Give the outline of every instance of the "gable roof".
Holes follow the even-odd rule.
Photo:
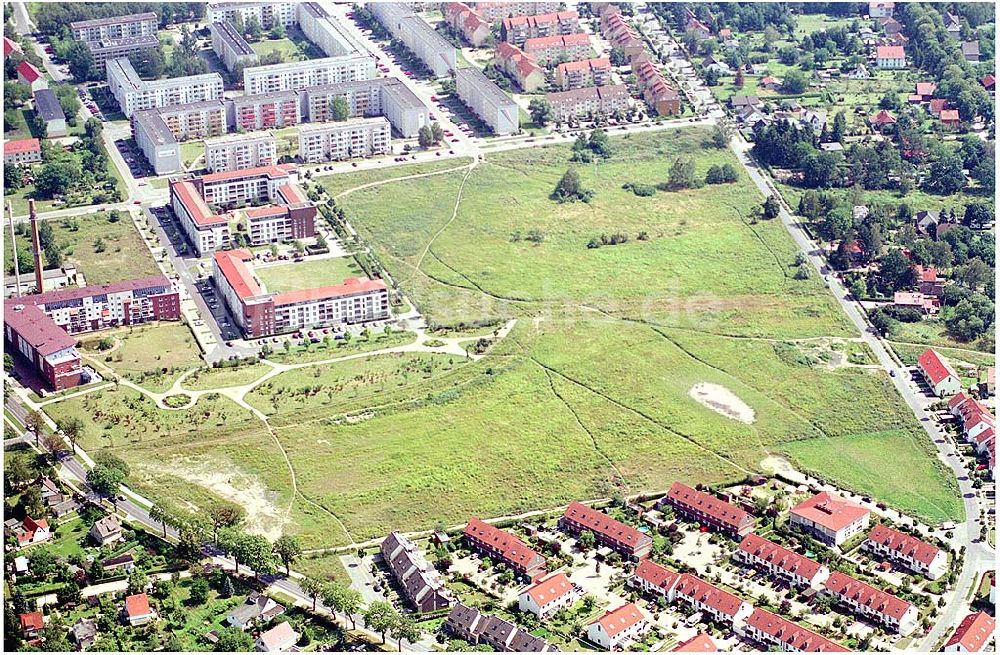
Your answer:
[[[938,352],[933,349],[928,349],[918,357],[917,363],[923,372],[932,382],[935,386],[950,376],[956,379],[960,379],[958,375],[947,361]]]
[[[811,559],[755,534],[751,533],[745,536],[739,546],[739,550],[771,564],[791,574],[800,576],[810,581],[822,570],[822,565]]]
[[[667,590],[673,588],[681,578],[681,574],[658,564],[649,559],[645,559],[640,562],[633,575],[638,578],[645,581],[654,586]]]
[[[718,613],[734,617],[746,601],[733,594],[723,590],[695,575],[684,573],[676,588],[676,593],[690,598],[705,605]]]
[[[465,536],[474,540],[484,543],[497,550],[505,559],[526,569],[530,569],[544,563],[544,558],[536,551],[529,547],[515,535],[486,523],[474,516],[469,521],[464,531]]]
[[[905,59],[905,50],[903,46],[899,45],[886,45],[877,47],[877,59]]]
[[[931,564],[939,555],[942,551],[938,548],[915,537],[883,525],[879,524],[868,534],[868,539],[900,554],[926,565]]]
[[[18,74],[30,83],[32,83],[43,77],[42,74],[37,67],[25,60],[18,65],[16,69]]]
[[[573,585],[564,573],[559,572],[542,580],[536,584],[521,592],[521,595],[528,595],[540,608],[573,592]]]
[[[671,652],[718,652],[718,648],[714,641],[706,633],[698,633],[692,638],[677,645]]]
[[[19,618],[22,631],[30,629],[33,630],[41,630],[44,626],[44,619],[43,614],[41,611],[20,614]]]
[[[791,513],[835,532],[870,514],[870,510],[850,502],[828,492],[821,492],[792,508]]]
[[[824,585],[826,589],[835,594],[852,600],[860,605],[864,606],[875,612],[892,618],[898,622],[913,607],[910,603],[845,574],[839,571],[833,571]]]
[[[151,611],[147,594],[143,593],[128,596],[125,600],[125,610],[128,617],[133,618],[149,615]]]
[[[7,155],[19,154],[27,152],[40,152],[40,140],[36,138],[23,139],[4,142],[4,154]]]
[[[652,538],[635,528],[627,525],[577,501],[572,501],[564,512],[565,517],[596,533],[635,549],[650,541]]]
[[[747,626],[754,628],[787,646],[789,651],[804,652],[850,652],[850,650],[820,635],[770,612],[757,607],[746,620]]]
[[[270,650],[279,646],[290,639],[294,639],[296,634],[288,620],[283,622],[261,634],[259,638],[262,643]]]
[[[607,612],[595,622],[601,625],[605,632],[609,637],[613,637],[639,623],[646,620],[639,608],[633,603],[628,603],[612,611]]]
[[[936,90],[936,83],[932,82],[917,82],[915,89],[917,95],[924,96],[932,96]]]
[[[705,514],[718,522],[736,529],[748,522],[752,522],[752,518],[749,513],[732,504],[722,500],[712,495],[692,488],[679,482],[674,482],[667,494],[667,499],[683,506],[693,508]]]
[[[978,652],[988,643],[995,629],[995,620],[987,614],[982,611],[967,615],[959,625],[955,632],[945,645],[946,648],[959,643],[966,652]]]

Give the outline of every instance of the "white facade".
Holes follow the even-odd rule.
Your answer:
[[[520,118],[518,105],[491,80],[477,68],[464,68],[456,70],[456,91],[464,103],[498,135],[517,133],[519,129]]]
[[[140,79],[128,59],[119,58],[107,61],[107,76],[109,88],[126,116],[130,118],[135,111],[220,99],[223,95],[223,79],[218,73],[212,73],[161,80],[145,81]]]
[[[343,56],[246,68],[244,72],[244,90],[247,95],[269,94],[282,91],[303,89],[307,87],[374,78],[376,69],[374,56],[364,54],[352,54]]]
[[[205,140],[205,164],[207,169],[212,172],[219,172],[273,165],[277,163],[277,150],[276,141],[272,133],[266,132],[260,134],[234,135]]]
[[[414,54],[439,78],[448,75],[453,71],[457,71],[457,49],[421,18],[415,14],[406,3],[380,2],[367,5],[374,16],[392,36],[401,41]]]
[[[903,565],[910,570],[924,575],[932,580],[940,579],[947,571],[947,554],[940,549],[929,563],[921,562],[906,554],[882,544],[877,543],[869,539],[864,542],[864,549],[878,556],[887,558]]]
[[[316,300],[305,300],[292,304],[276,304],[274,309],[275,321],[275,332],[280,333],[302,329],[347,323],[354,324],[389,318],[388,299],[387,289],[383,288],[357,295],[335,297]],[[282,298],[280,294],[275,297],[276,302]]]
[[[319,47],[326,55],[331,57],[357,53],[367,52],[367,48],[315,2],[304,2],[298,5],[298,21],[299,27],[308,39]]]
[[[635,641],[639,640],[649,630],[650,624],[644,619],[613,635],[609,635],[605,628],[599,621],[588,626],[587,635],[589,640],[608,651],[622,650]]]
[[[157,175],[162,175],[177,172],[183,168],[180,156],[180,145],[160,117],[153,112],[137,112],[133,117],[133,135],[137,145],[143,153]]]
[[[299,133],[299,153],[302,160],[311,163],[346,159],[384,154],[390,151],[391,127],[389,121],[382,117],[303,126]]]
[[[250,66],[258,62],[258,55],[246,41],[243,36],[236,31],[231,22],[209,23],[213,50],[219,57],[229,71],[233,71],[237,65]]]
[[[251,18],[255,18],[264,29],[271,29],[277,22],[286,27],[293,26],[297,24],[297,2],[209,2],[206,13],[208,22],[215,23],[227,21],[235,22],[238,17],[245,25]]]
[[[69,25],[75,40],[86,42],[100,41],[156,35],[158,28],[158,19],[155,13],[148,13],[122,16],[75,22]]]

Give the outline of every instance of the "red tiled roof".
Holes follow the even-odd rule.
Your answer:
[[[947,99],[932,99],[929,103],[929,109],[930,113],[937,115],[947,107],[948,103]]]
[[[958,110],[951,109],[941,110],[939,117],[941,121],[953,121],[957,122],[960,121],[960,116]]]
[[[613,637],[620,633],[645,620],[644,616],[637,606],[633,603],[628,603],[612,611],[608,611],[594,623],[600,623],[609,637]]]
[[[385,283],[380,279],[357,278],[348,278],[341,284],[274,294],[273,299],[275,306],[287,305],[372,292],[386,289]]]
[[[972,397],[962,390],[948,401],[948,409],[953,412],[966,402],[973,399]]]
[[[526,39],[523,50],[527,51],[557,47],[567,47],[579,45],[584,45],[589,43],[589,35],[585,33],[578,33],[580,34],[559,35]]]
[[[284,215],[288,213],[288,208],[284,206],[266,206],[251,208],[246,210],[246,216],[250,219]]]
[[[496,55],[498,59],[506,59],[521,53],[521,50],[516,46],[507,42],[499,42],[496,47]]]
[[[224,216],[213,213],[193,184],[188,181],[171,182],[171,191],[177,196],[192,218],[196,225],[201,226],[215,225],[226,221]]]
[[[836,532],[871,513],[868,509],[849,502],[828,492],[822,492],[792,508],[791,513]]]
[[[991,74],[987,74],[980,80],[984,87],[988,89],[995,85],[995,76]]]
[[[883,109],[878,112],[872,120],[872,122],[878,125],[892,124],[896,122],[896,118],[890,113],[886,110]]]
[[[917,82],[916,85],[916,94],[922,96],[932,96],[936,89],[936,84],[932,82]]]
[[[868,536],[868,539],[898,553],[903,556],[928,565],[941,553],[940,549],[917,538],[880,524],[875,526]]]
[[[913,607],[910,603],[861,581],[855,579],[839,571],[833,571],[824,586],[832,593],[849,599],[878,613],[892,618],[898,621]]]
[[[948,377],[952,376],[958,379],[960,378],[947,361],[942,358],[934,349],[929,349],[918,357],[918,365],[923,372],[931,381],[935,386]]]
[[[475,541],[485,544],[498,551],[505,559],[526,569],[530,569],[537,565],[542,556],[514,535],[484,522],[474,516],[469,521],[464,531],[464,535]]]
[[[746,623],[748,627],[754,628],[789,646],[788,650],[799,652],[850,652],[848,649],[816,633],[763,609],[757,608],[747,619]]]
[[[668,499],[683,506],[693,508],[707,515],[713,519],[736,530],[751,517],[747,512],[710,494],[696,490],[679,482],[674,482],[667,494]]]
[[[706,633],[699,633],[687,641],[679,643],[671,652],[718,652],[718,648],[714,641]]]
[[[639,564],[635,571],[634,575],[650,584],[668,591],[681,579],[681,574],[660,565],[648,559],[644,559]]]
[[[44,626],[44,619],[41,611],[34,612],[20,614],[19,618],[22,631],[31,630],[41,630]]]
[[[934,267],[924,267],[917,264],[914,269],[920,282],[936,282],[938,279],[938,270]]]
[[[652,539],[638,530],[606,515],[601,512],[574,500],[567,508],[564,513],[565,517],[583,526],[587,529],[635,549],[642,543]]]
[[[945,648],[959,644],[965,652],[979,652],[990,639],[995,629],[995,620],[987,614],[981,611],[969,615],[964,618],[949,641],[945,644]]]
[[[745,535],[739,546],[739,550],[769,563],[791,574],[800,576],[811,581],[820,571],[822,567],[819,563],[815,561],[759,536],[753,533]]]
[[[42,309],[31,303],[24,304],[20,299],[10,299],[4,302],[4,323],[9,326],[34,349],[43,357],[74,347],[77,342],[54,322]]]
[[[8,141],[4,143],[4,155],[20,154],[26,152],[40,152],[40,140],[35,138]]]
[[[42,75],[38,68],[37,68],[28,61],[22,61],[16,68],[18,74],[30,83],[32,83],[42,77]]]
[[[706,581],[694,575],[685,573],[681,577],[676,589],[676,594],[689,597],[711,608],[717,612],[732,617],[736,615],[745,601],[733,594],[725,591]]]
[[[610,68],[610,58],[602,57],[604,58],[592,58],[578,61],[566,62],[559,64],[557,68],[563,73],[572,71],[596,69],[606,69]]]
[[[877,51],[877,59],[900,59],[905,58],[905,50],[903,46],[895,45],[891,46],[888,45],[884,46],[878,46]]]
[[[245,262],[251,256],[248,250],[233,250],[231,251],[219,251],[214,253],[214,258],[222,275],[234,290],[241,300],[263,294],[262,289]]]
[[[143,593],[129,596],[125,599],[125,607],[126,615],[131,618],[145,616],[151,613],[149,602],[147,594]]]
[[[4,44],[4,55],[5,57],[9,56],[12,51],[22,52],[19,45],[7,37],[6,36],[3,38]]]
[[[216,182],[266,176],[272,179],[286,177],[288,176],[288,170],[279,166],[267,166],[214,173],[206,175],[201,178],[204,183],[212,183]]]
[[[268,649],[272,649],[276,648],[293,637],[296,633],[288,621],[283,622],[261,634],[260,639],[267,647]]]
[[[540,608],[549,603],[566,595],[573,591],[573,585],[564,573],[560,572],[542,580],[522,593],[527,594]]]
[[[288,204],[295,204],[304,203],[308,201],[307,197],[297,185],[291,184],[285,184],[278,187],[278,193],[285,199]]]
[[[579,17],[577,11],[568,10],[566,11],[556,12],[544,14],[516,16],[504,18],[503,23],[504,27],[509,29],[515,26],[537,24],[555,23],[562,20],[575,19]]]

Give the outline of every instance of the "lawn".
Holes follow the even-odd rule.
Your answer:
[[[272,294],[342,284],[346,279],[365,275],[352,256],[306,260],[302,262],[274,265],[259,265],[254,267],[254,272]]]
[[[317,174],[313,176],[326,190],[329,195],[333,197],[362,185],[414,175],[432,173],[458,168],[469,164],[471,158],[461,157],[445,159],[438,161],[426,162],[347,173],[330,173],[323,175]]]
[[[995,366],[996,360],[994,355],[973,350],[952,348],[935,345],[934,349],[945,357],[954,362],[966,362],[975,366],[982,367]],[[918,357],[927,350],[928,346],[894,342],[890,342],[893,349],[905,365],[914,366]]]
[[[978,351],[988,354],[992,351],[992,346],[987,352],[982,349],[983,344],[979,342],[966,343],[958,341],[949,335],[942,321],[933,319],[912,323],[900,323],[898,333],[893,336],[893,342],[924,344],[937,347],[946,347]]]
[[[198,157],[203,156],[205,152],[205,145],[203,140],[187,141],[181,144],[181,155],[182,165],[186,168],[190,167]]]
[[[112,350],[102,352],[96,349],[101,337],[85,338],[83,352],[104,365],[155,392],[165,391],[172,385],[175,378],[182,372],[201,365],[200,352],[188,327],[180,322],[165,322],[158,325],[119,329],[103,333],[99,336],[113,336],[119,345]]]
[[[64,261],[75,264],[79,272],[83,273],[87,284],[99,284],[158,275],[160,271],[129,216],[123,212],[118,220],[111,222],[107,213],[102,212],[94,214],[84,214],[75,217],[46,221],[52,226],[54,239],[62,249]],[[31,246],[30,235],[24,234],[18,236],[17,247],[23,259],[30,259]],[[13,273],[12,251],[9,239],[4,239],[4,270],[9,274]]]
[[[254,364],[249,366],[213,368],[200,369],[195,373],[188,376],[183,381],[182,386],[187,389],[194,390],[215,389],[250,384],[272,369],[265,364]]]
[[[271,39],[257,42],[250,44],[253,49],[259,56],[263,56],[271,52],[279,52],[283,62],[299,61],[305,59],[298,47],[293,41],[287,38],[281,39]]]

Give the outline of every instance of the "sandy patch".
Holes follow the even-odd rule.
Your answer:
[[[244,508],[247,514],[246,529],[250,532],[262,535],[273,541],[282,535],[282,529],[288,518],[285,511],[277,506],[277,494],[266,487],[256,476],[248,475],[229,462],[216,459],[210,461],[200,458],[175,458],[162,466],[156,465],[142,467],[157,475],[171,476],[201,487],[226,500]],[[184,499],[185,505],[197,512],[203,509]]]
[[[755,422],[755,411],[732,392],[723,386],[709,383],[700,383],[691,388],[689,395],[698,402],[710,409],[729,418],[748,424]]]

